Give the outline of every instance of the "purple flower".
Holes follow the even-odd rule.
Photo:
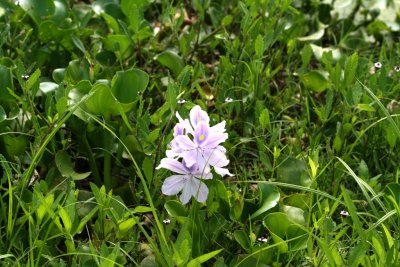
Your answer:
[[[176,143],[180,149],[180,153],[178,153],[178,157],[184,158],[187,166],[191,166],[197,164],[202,171],[206,172],[210,172],[210,166],[215,166],[219,168],[226,166],[229,162],[225,155],[225,149],[221,146],[219,144],[225,141],[228,137],[227,133],[215,132],[210,131],[211,128],[203,121],[198,123],[193,135],[193,141],[186,135],[180,135],[175,138]]]
[[[174,126],[173,139],[169,144],[169,148],[166,152],[167,158],[162,159],[160,164],[156,169],[165,168],[178,174],[167,177],[161,189],[164,195],[175,195],[182,191],[180,199],[183,204],[187,204],[192,196],[199,202],[203,202],[207,199],[208,193],[208,189],[202,180],[205,179],[212,179],[211,168],[212,166],[216,173],[222,176],[228,175],[233,176],[225,167],[230,163],[225,154],[227,150],[221,145],[228,137],[225,128],[225,121],[210,127],[210,119],[207,113],[198,106],[194,106],[191,110],[189,116],[190,119],[183,119],[177,111],[176,116],[179,122]]]
[[[205,202],[207,198],[208,194],[208,188],[201,179],[212,179],[212,173],[205,173],[201,172],[197,165],[195,164],[190,167],[187,166],[184,160],[181,162],[171,158],[165,158],[161,160],[160,164],[156,169],[164,168],[179,174],[168,177],[164,182],[162,186],[162,193],[166,195],[175,195],[182,191],[182,194],[180,195],[180,199],[183,204],[187,204],[192,196],[199,202]]]

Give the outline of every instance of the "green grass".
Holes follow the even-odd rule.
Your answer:
[[[22,1],[0,1],[0,209],[0,266],[7,266],[310,266],[400,266],[400,223],[399,146],[400,136],[399,61],[397,4],[392,1],[294,1],[284,0],[262,1],[148,1],[113,0],[109,1],[26,0]],[[225,120],[229,139],[223,143],[230,163],[227,167],[234,177],[222,177],[213,172],[214,179],[205,181],[209,191],[207,201],[199,204],[193,197],[187,205],[182,205],[178,197],[162,195],[161,186],[171,172],[157,168],[172,138],[177,112],[185,119],[195,104],[207,112],[213,125]]]

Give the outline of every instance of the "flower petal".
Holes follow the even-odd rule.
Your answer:
[[[214,165],[214,168],[215,172],[221,176],[222,177],[226,176],[224,175],[232,176],[234,175],[230,173],[228,169],[224,168],[216,167]]]
[[[184,205],[188,203],[192,195],[192,178],[189,178],[186,182],[182,190],[182,194],[180,196],[180,200]]]
[[[192,194],[195,199],[199,202],[204,202],[207,200],[208,192],[209,192],[207,187],[204,182],[194,178],[192,178],[191,181],[191,186],[192,184],[191,190],[192,188]]]
[[[200,146],[204,143],[206,143],[209,135],[209,125],[202,121],[198,123],[194,133],[194,140],[197,145]]]
[[[184,135],[180,135],[176,137],[175,136],[175,140],[178,145],[181,149],[188,150],[192,150],[196,148],[197,147],[196,145],[188,136]]]
[[[174,159],[170,158],[163,158],[160,163],[156,168],[157,169],[164,168],[177,173],[182,174],[187,174],[189,173],[182,163]]]
[[[221,143],[225,141],[228,137],[228,134],[226,133],[210,133],[208,137],[205,141],[205,142],[201,144],[201,147],[204,148],[211,148],[209,149],[215,148]]]
[[[165,180],[162,186],[162,193],[165,195],[175,195],[179,193],[184,187],[188,179],[189,178],[185,175],[172,175]]]
[[[222,133],[226,131],[225,127],[226,123],[226,121],[223,121],[219,123],[211,127],[210,126],[210,131],[214,133]]]
[[[189,168],[190,168],[195,164],[197,163],[198,165],[198,154],[197,150],[186,150],[188,151],[184,151],[179,154],[179,157],[183,158],[185,161],[185,165]]]
[[[197,105],[193,107],[190,112],[190,119],[191,125],[195,128],[196,128],[198,123],[203,121],[204,122],[208,125],[210,120],[208,114],[200,108],[201,107]]]

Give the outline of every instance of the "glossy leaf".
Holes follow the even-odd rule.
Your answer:
[[[252,219],[269,210],[277,205],[280,198],[280,193],[277,187],[276,186],[263,183],[261,183],[257,186],[259,187],[260,197],[260,203],[261,207],[255,212],[252,214],[250,218]]]
[[[181,57],[173,51],[167,50],[156,56],[155,59],[156,60],[162,65],[170,69],[176,78],[178,76],[184,67],[184,63]]]

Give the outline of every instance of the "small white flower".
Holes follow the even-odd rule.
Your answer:
[[[163,222],[165,224],[170,224],[171,223],[170,219],[164,219]]]
[[[340,215],[344,217],[348,217],[349,215],[349,213],[347,211],[343,210],[340,212]]]
[[[27,80],[29,79],[29,75],[25,74],[21,76],[22,79],[26,81]]]
[[[186,100],[181,98],[182,99],[180,99],[176,102],[179,104],[183,104],[187,101]]]
[[[400,72],[400,66],[395,66],[394,69],[396,72]]]
[[[259,237],[261,238],[257,238],[258,241],[263,243],[267,243],[268,242],[268,238],[264,237]]]
[[[375,68],[380,69],[382,67],[382,63],[380,62],[375,62],[374,65]]]
[[[233,99],[229,97],[227,97],[226,99],[225,97],[225,102],[228,103],[234,102],[233,101]]]

